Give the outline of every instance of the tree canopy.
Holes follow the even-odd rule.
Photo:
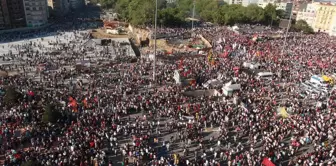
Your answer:
[[[98,0],[102,7],[105,8],[113,8],[115,4],[116,1],[114,0]]]
[[[294,31],[302,31],[304,33],[309,34],[314,33],[314,31],[312,27],[308,25],[306,21],[302,20],[298,20],[292,27]]]
[[[8,87],[5,89],[5,93],[4,100],[5,105],[10,106],[12,106],[18,103],[21,98],[22,100],[23,95],[17,91],[16,90],[14,87]]]
[[[57,110],[55,105],[51,104],[47,104],[45,107],[45,110],[42,117],[42,121],[46,123],[55,123],[62,118],[62,113]]]
[[[24,166],[38,166],[42,165],[40,164],[35,160],[30,160],[25,162],[21,165]]]
[[[268,4],[264,9],[254,4],[250,5],[246,7],[234,4],[232,5],[225,4],[212,0],[197,0],[195,3],[195,17],[203,21],[216,23],[220,25],[232,25],[236,23],[248,23],[255,24],[257,23],[267,25],[276,25],[279,21],[280,18],[284,17],[284,12],[276,9],[275,5]],[[155,0],[99,0],[108,4],[113,4],[115,10],[126,20],[136,26],[154,25],[155,4]],[[185,19],[193,16],[193,0],[176,0],[174,4],[168,3],[164,0],[158,0],[158,24],[169,27],[179,26],[185,23]]]

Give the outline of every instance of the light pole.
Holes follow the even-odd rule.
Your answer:
[[[193,7],[192,20],[192,31],[194,28],[194,24],[195,10],[195,0],[193,2]]]
[[[290,14],[289,20],[286,31],[285,36],[284,42],[283,45],[281,52],[281,55],[283,55],[284,50],[287,39],[287,36],[291,23],[292,16],[293,12],[292,14],[293,10],[293,6],[292,6]]]
[[[157,49],[156,51],[157,47],[156,49],[157,45],[157,20],[158,4],[158,0],[155,0],[155,17],[154,32],[154,53],[153,64],[154,62],[153,67],[153,81],[155,81],[156,67],[156,57]]]

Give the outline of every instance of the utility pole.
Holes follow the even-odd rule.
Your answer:
[[[155,0],[155,17],[154,32],[154,55],[153,64],[154,62],[153,67],[153,81],[155,81],[156,67],[156,59],[157,49],[156,51],[157,47],[156,49],[157,45],[157,20],[158,4],[158,0]]]
[[[192,19],[192,31],[194,29],[194,25],[195,13],[195,0],[193,2],[193,6]]]
[[[285,47],[286,42],[287,40],[287,36],[291,23],[292,16],[293,12],[293,6],[292,6],[289,18],[289,20],[286,31],[285,36],[284,42],[283,45],[281,52],[281,55],[283,55]]]

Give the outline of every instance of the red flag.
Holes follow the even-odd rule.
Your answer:
[[[184,77],[188,76],[191,72],[191,70],[186,71],[188,72],[184,72]]]
[[[276,165],[272,163],[268,158],[264,158],[262,164],[266,166],[274,166]]]
[[[95,145],[94,141],[91,141],[90,143],[90,147],[93,148]]]
[[[33,91],[29,91],[28,94],[30,96],[34,96],[34,92]]]
[[[73,97],[69,96],[69,100],[68,98],[69,102],[72,102],[74,100]]]
[[[88,107],[88,103],[86,97],[83,101],[84,107],[87,108]]]
[[[21,155],[19,154],[15,154],[14,156],[16,159],[20,159],[21,157]]]
[[[190,85],[195,86],[196,84],[196,80],[191,80],[190,83]]]
[[[69,99],[69,106],[74,110],[72,111],[77,112],[78,111],[77,108],[77,101],[73,98],[70,96]]]

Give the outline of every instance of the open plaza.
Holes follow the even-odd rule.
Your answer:
[[[60,31],[48,36],[38,36],[0,44],[0,97],[1,101],[0,122],[0,164],[8,166],[32,163],[36,165],[160,165],[204,165],[253,166],[262,164],[266,166],[281,165],[336,165],[335,141],[336,97],[334,83],[336,70],[334,57],[336,39],[321,33],[312,35],[290,32],[284,45],[284,37],[278,29],[267,29],[262,25],[255,29],[266,29],[256,34],[253,27],[246,25],[240,25],[235,28],[222,26],[199,27],[192,30],[186,29],[158,28],[159,34],[166,45],[158,48],[155,56],[151,37],[147,35],[149,43],[140,43],[145,39],[114,38],[94,39],[91,34],[92,30],[68,30]]]

